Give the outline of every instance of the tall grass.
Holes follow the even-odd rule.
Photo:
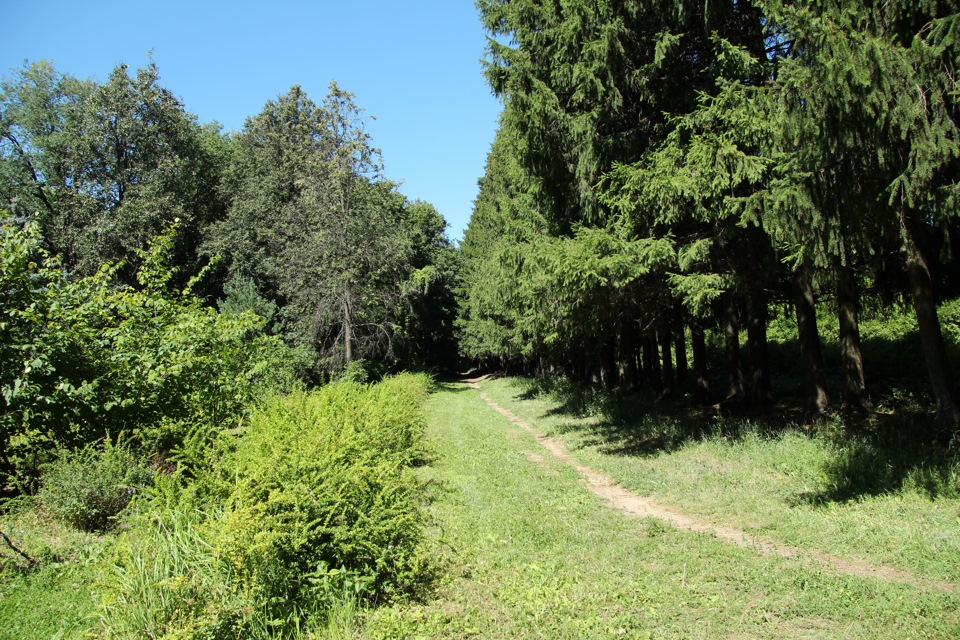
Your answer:
[[[112,571],[100,609],[101,635],[107,638],[160,637],[189,637],[202,630],[205,638],[235,638],[244,635],[263,635],[262,618],[251,605],[243,584],[209,542],[210,519],[185,509],[152,514],[144,518],[134,535],[128,535],[115,552]]]
[[[409,468],[425,456],[423,404],[430,379],[406,374],[371,386],[346,382],[264,401],[251,418],[245,433],[231,441],[225,436],[212,445],[222,452],[209,470],[195,470],[192,479],[160,478],[152,500],[143,502],[141,515],[118,545],[101,610],[101,635],[109,638],[148,637],[259,638],[301,636],[311,629],[325,628],[331,635],[349,629],[359,602],[384,602],[417,588],[430,565],[422,549],[424,488]]]

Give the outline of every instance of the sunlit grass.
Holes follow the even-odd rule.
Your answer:
[[[960,583],[960,500],[951,484],[960,487],[960,479],[938,477],[951,472],[950,466],[893,470],[888,468],[893,462],[872,451],[865,439],[834,433],[811,434],[804,428],[771,429],[760,423],[733,424],[733,418],[705,418],[704,437],[691,438],[665,450],[630,451],[622,440],[611,437],[602,416],[584,417],[556,411],[556,403],[546,396],[521,400],[525,385],[516,380],[496,380],[485,384],[485,391],[504,406],[535,423],[541,431],[561,438],[581,461],[616,478],[623,486],[644,495],[650,495],[687,512],[789,544],[819,549],[835,555],[889,565],[935,579]],[[869,484],[870,478],[850,478],[858,474],[877,476],[896,472],[904,477],[889,488]],[[924,474],[937,474],[938,495],[932,495]],[[648,416],[637,421],[636,440],[645,439],[643,420],[654,419]],[[620,438],[628,426],[620,426]]]
[[[431,596],[416,604],[397,605],[368,614],[364,634],[373,638],[439,638],[462,637],[505,638],[657,638],[908,637],[915,634],[950,638],[960,629],[955,596],[910,585],[833,574],[805,561],[763,556],[754,550],[735,547],[707,535],[679,531],[658,521],[632,519],[606,507],[583,487],[575,470],[552,457],[528,434],[486,407],[476,392],[456,385],[432,399],[430,433],[437,455],[432,467],[423,470],[440,483],[434,508],[436,553],[447,558],[448,580]],[[636,477],[638,482],[667,483],[685,476],[688,487],[710,467],[718,477],[733,463],[704,452],[679,453],[677,472],[668,471],[670,455],[663,455],[664,467]],[[484,389],[544,430],[559,431],[561,419],[544,425],[540,417],[550,412],[546,401],[520,401],[511,381],[483,382]],[[596,444],[575,452],[579,459],[592,463],[606,459],[608,473],[619,473],[644,461],[600,453]],[[734,484],[768,486],[764,474],[745,470]],[[808,466],[785,451],[778,456],[784,466],[802,470]],[[704,488],[704,494],[715,494],[715,513],[723,512],[721,490]],[[585,436],[568,431],[565,437],[570,445],[582,444]]]
[[[960,599],[929,581],[957,582],[960,503],[946,490],[943,465],[929,469],[942,475],[925,484],[923,468],[899,475],[884,470],[885,458],[871,457],[867,440],[845,436],[829,425],[818,433],[708,417],[694,438],[688,425],[644,415],[614,425],[598,396],[591,411],[567,412],[547,395],[530,394],[522,381],[503,379],[481,383],[493,400],[564,443],[575,459],[617,479],[623,486],[708,521],[744,529],[761,538],[842,557],[898,567],[918,577],[918,584],[846,575],[827,569],[807,554],[791,560],[732,545],[710,535],[687,532],[657,520],[633,518],[611,509],[586,489],[575,468],[555,458],[528,433],[488,407],[475,391],[462,384],[443,385],[429,402],[430,458],[415,471],[432,487],[429,552],[443,577],[428,591],[374,608],[361,609],[349,601],[325,617],[289,629],[294,638],[952,638],[960,635]],[[0,527],[42,564],[33,570],[4,549],[0,575],[0,638],[80,638],[90,629],[104,629],[93,616],[103,581],[103,550],[112,538],[78,533],[51,523],[29,507],[0,517]],[[873,469],[887,477],[879,484],[843,477]]]
[[[0,541],[0,639],[23,640],[46,638],[81,638],[93,624],[96,604],[94,589],[100,574],[99,565],[104,545],[102,536],[77,531],[43,516],[33,505],[27,504],[0,514],[0,528],[18,548],[38,563],[34,567]]]

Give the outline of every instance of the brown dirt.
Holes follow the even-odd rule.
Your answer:
[[[839,558],[818,550],[797,548],[781,544],[752,535],[740,529],[714,524],[671,508],[652,498],[633,493],[618,485],[614,479],[573,460],[561,442],[540,433],[528,423],[495,403],[480,388],[479,383],[490,376],[465,381],[479,392],[483,400],[512,423],[532,434],[549,453],[577,470],[586,488],[603,499],[608,507],[621,511],[633,517],[652,518],[668,523],[678,529],[712,535],[726,542],[752,549],[765,556],[806,559],[821,568],[841,574],[906,583],[923,588],[934,588],[960,594],[960,586],[946,582],[922,577],[885,565],[877,565],[861,560]],[[527,453],[531,460],[537,461],[533,454]]]

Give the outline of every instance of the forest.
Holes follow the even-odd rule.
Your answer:
[[[491,2],[477,3],[492,39],[485,74],[506,105],[462,251],[461,350],[473,359],[496,361],[526,372],[549,371],[613,387],[671,389],[689,376],[696,393],[717,396],[732,406],[761,406],[772,401],[767,326],[779,309],[790,309],[802,366],[803,401],[809,415],[824,416],[833,408],[865,415],[869,398],[859,322],[861,310],[908,306],[915,315],[927,375],[942,429],[955,434],[960,421],[955,362],[949,361],[936,305],[957,297],[960,271],[951,259],[958,237],[958,169],[957,6],[950,2],[746,2],[669,3]],[[819,334],[826,314],[839,337],[841,384],[829,390]],[[714,334],[722,362],[707,362],[707,334]],[[707,369],[718,366],[725,372],[719,380]],[[955,310],[946,331],[956,332]]]
[[[320,624],[347,601],[391,603],[418,593],[436,577],[428,552],[426,402],[437,381],[467,371],[528,376],[537,390],[551,389],[654,412],[767,417],[876,435],[878,415],[910,415],[909,445],[933,451],[941,483],[955,493],[960,427],[960,151],[960,5],[955,1],[730,0],[643,2],[620,0],[476,0],[488,44],[482,73],[504,106],[464,238],[452,242],[442,213],[388,179],[356,96],[333,82],[319,103],[295,85],[233,131],[199,121],[161,80],[159,67],[115,67],[103,82],[77,78],[45,61],[30,62],[0,78],[0,497],[3,513],[44,513],[87,536],[122,528],[101,566],[97,633],[104,637],[295,637],[302,623]],[[29,568],[44,564],[0,521],[6,559]]]

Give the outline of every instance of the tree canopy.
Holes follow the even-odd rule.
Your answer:
[[[935,303],[956,286],[950,247],[957,234],[958,124],[958,6],[952,2],[796,2],[773,0],[646,3],[561,0],[557,2],[480,0],[477,4],[490,36],[486,76],[506,107],[464,243],[462,323],[465,348],[471,355],[525,368],[549,367],[610,384],[672,390],[686,375],[686,344],[692,345],[695,380],[705,392],[703,329],[715,329],[723,338],[727,375],[726,402],[763,404],[772,398],[765,329],[772,304],[794,306],[805,374],[805,396],[809,411],[822,414],[829,404],[818,334],[817,299],[833,300],[842,352],[843,407],[862,412],[868,403],[858,319],[863,296],[909,300],[914,309],[940,420],[953,432],[960,426],[960,402],[940,331]]]
[[[395,183],[383,178],[381,157],[365,130],[366,119],[353,95],[332,83],[323,103],[315,104],[298,85],[272,100],[237,133],[223,134],[216,123],[202,125],[162,83],[155,64],[133,72],[120,64],[103,83],[78,80],[41,62],[27,65],[0,84],[0,205],[16,225],[37,224],[43,246],[72,278],[90,276],[112,263],[118,284],[140,288],[136,277],[146,245],[155,237],[173,228],[171,264],[176,282],[182,287],[205,266],[213,266],[194,290],[212,301],[228,292],[220,307],[236,312],[243,306],[271,318],[270,330],[316,354],[316,376],[337,375],[355,360],[367,360],[383,371],[398,366],[451,366],[454,260],[442,216],[429,203],[407,201]]]

